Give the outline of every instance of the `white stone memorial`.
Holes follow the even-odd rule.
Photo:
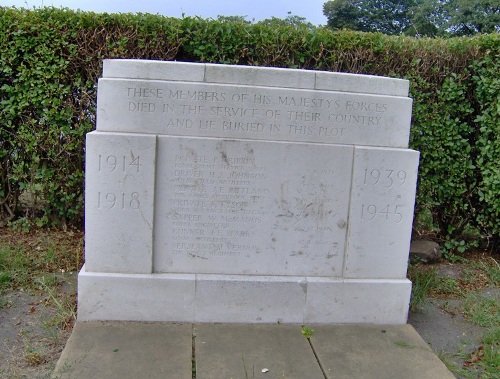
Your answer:
[[[98,86],[97,130],[87,135],[86,154],[85,252],[87,260],[78,277],[78,318],[83,321],[102,320],[264,323],[406,323],[411,287],[406,274],[412,223],[419,153],[408,148],[412,101],[408,96],[408,81],[372,76],[285,69],[135,60],[105,60],[103,74]]]

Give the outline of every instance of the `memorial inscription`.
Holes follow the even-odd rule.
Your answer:
[[[189,272],[235,274],[283,275],[287,274],[302,275],[313,272],[317,275],[341,276],[349,195],[349,178],[352,168],[353,146],[332,147],[327,145],[281,144],[270,146],[268,142],[258,141],[214,140],[159,136],[157,186],[170,195],[156,200],[156,225],[158,234],[155,240],[155,250],[162,253],[155,254],[155,272]],[[297,175],[290,175],[290,167],[294,167]]]
[[[156,158],[156,138],[152,136],[144,136],[120,134],[108,135],[100,135],[89,133],[87,137],[86,181],[86,201],[85,205],[86,219],[85,229],[87,236],[91,235],[94,238],[86,238],[86,267],[90,270],[100,272],[135,272],[150,273],[152,265],[152,247],[154,200],[154,174]],[[136,227],[136,234],[124,233],[124,220]]]
[[[405,323],[411,287],[406,275],[419,153],[407,149],[412,101],[407,97],[408,82],[396,79],[311,71],[185,63],[126,60],[106,60],[98,89],[97,130],[87,135],[86,158],[86,263],[79,275],[79,319],[84,320],[120,320],[209,322],[356,322]]]
[[[383,142],[390,130],[403,131],[410,124],[411,99],[384,96],[289,89],[283,94],[283,89],[260,87],[245,88],[240,86],[216,84],[165,82],[156,81],[153,87],[150,82],[136,80],[136,87],[130,87],[130,81],[124,82],[118,79],[101,79],[100,84],[100,91],[106,94],[104,99],[113,99],[113,108],[101,102],[98,109],[106,109],[105,114],[106,120],[99,129],[109,131],[127,131],[129,124],[141,125],[143,132],[161,134],[215,137],[223,135],[227,137],[291,141],[330,143],[354,143],[363,135],[367,145],[376,145]],[[124,124],[120,122],[125,117],[134,121]],[[407,139],[398,143],[407,143]]]

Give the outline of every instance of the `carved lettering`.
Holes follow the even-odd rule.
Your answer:
[[[98,192],[97,197],[97,208],[100,209],[131,209],[135,210],[140,208],[139,192],[125,193],[111,193],[113,192],[104,193]]]
[[[193,121],[190,119],[168,119],[165,125],[166,125],[167,128],[182,128],[189,129],[193,127]]]
[[[154,103],[140,102],[129,102],[128,111],[133,112],[147,112],[152,113],[156,111],[156,106]]]
[[[403,219],[403,215],[401,212],[404,205],[393,205],[389,204],[382,206],[378,206],[373,204],[369,205],[363,204],[361,206],[361,220],[370,222],[378,220],[385,221],[391,221],[396,223],[400,223]]]
[[[221,102],[226,101],[226,93],[221,93],[210,91],[193,91],[175,90],[177,91],[169,90],[169,99],[178,100],[206,101],[207,102]]]
[[[407,175],[406,171],[402,170],[398,170],[398,171],[390,169],[383,170],[379,169],[374,169],[370,170],[365,168],[364,173],[364,180],[363,184],[365,185],[369,184],[373,186],[380,184],[386,187],[392,187],[394,183],[398,186],[402,186],[405,184]]]
[[[105,156],[101,155],[98,156],[98,168],[97,166],[99,172],[111,173],[116,171],[118,172],[120,171],[124,173],[132,171],[137,173],[140,172],[141,162],[140,156],[138,154],[137,156],[131,151],[128,157],[124,156],[118,157],[114,155],[109,155]]]
[[[128,87],[127,89],[127,93],[128,97],[143,98],[162,98],[163,96],[163,89],[159,88],[146,88],[142,87],[136,88]]]
[[[287,125],[287,126],[289,129],[289,134],[298,135],[311,135],[313,134],[313,130],[311,126],[303,125]]]
[[[260,123],[251,123],[224,121],[223,124],[223,130],[237,131],[244,132],[253,132],[262,133],[264,130],[264,125]]]
[[[321,121],[321,117],[320,113],[316,112],[303,112],[293,111],[289,111],[287,112],[288,120],[293,121],[311,121],[315,122],[317,121]]]
[[[261,88],[254,87],[243,92],[241,87],[210,83],[191,83],[168,81],[152,86],[145,82],[137,81],[137,86],[117,87],[126,95],[121,97],[125,102],[118,106],[120,99],[117,95],[115,108],[128,112],[131,117],[124,122],[127,130],[134,130],[141,124],[141,131],[146,133],[210,137],[241,138],[243,132],[256,139],[266,139],[287,141],[352,144],[364,145],[363,139],[371,140],[368,144],[373,146],[387,142],[387,133],[400,127],[409,120],[399,115],[406,113],[400,111],[412,106],[406,99],[394,97],[389,100],[375,95],[365,94],[361,97],[357,94],[295,89]],[[113,81],[103,83],[112,89],[120,83]],[[377,132],[365,132],[365,128],[376,128]],[[404,139],[396,143],[401,147],[405,143]],[[111,129],[122,127],[112,125]]]
[[[346,103],[346,107],[344,107],[348,110],[355,111],[360,111],[381,112],[386,112],[387,110],[387,104],[361,102],[353,101],[348,100]]]
[[[231,107],[223,107],[215,106],[210,108],[210,116],[227,117],[245,117],[256,118],[260,110],[256,108],[245,108],[237,107],[239,108]]]

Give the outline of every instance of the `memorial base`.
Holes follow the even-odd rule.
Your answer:
[[[260,276],[197,274],[124,274],[87,272],[84,266],[79,274],[78,283],[79,300],[78,309],[79,321],[119,320],[124,321],[258,323],[294,323],[303,324],[326,323],[406,324],[412,283],[406,279],[351,279],[293,276]]]

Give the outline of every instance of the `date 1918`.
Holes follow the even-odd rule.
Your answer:
[[[98,192],[97,205],[97,209],[120,209],[124,210],[127,209],[131,209],[135,210],[140,208],[139,193],[133,192],[129,194],[125,193],[117,193],[119,194],[111,193],[105,193]]]

